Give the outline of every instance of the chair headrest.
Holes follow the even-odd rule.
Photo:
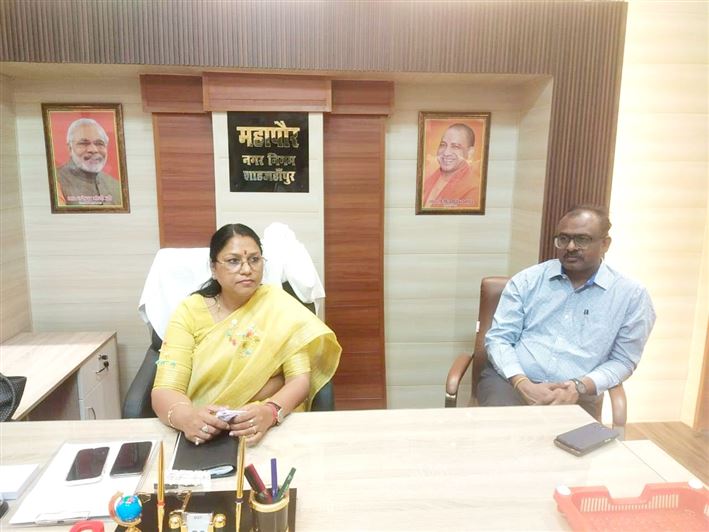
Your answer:
[[[163,248],[158,251],[154,259],[145,282],[139,303],[139,312],[143,320],[151,325],[155,332],[162,338],[172,313],[182,300],[197,289],[210,278],[211,274],[209,266],[209,248]]]

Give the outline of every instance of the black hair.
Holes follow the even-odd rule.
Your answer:
[[[215,265],[219,254],[231,239],[236,235],[253,239],[257,245],[262,254],[263,250],[260,238],[254,230],[247,226],[242,224],[237,223],[235,224],[227,224],[223,226],[212,235],[210,242],[210,264]],[[204,297],[214,297],[222,292],[222,287],[215,278],[210,278],[197,290],[192,294],[198,294]]]
[[[609,218],[608,208],[602,206],[593,204],[580,204],[573,207],[565,213],[562,219],[568,216],[571,217],[575,217],[585,212],[593,213],[598,219],[601,227],[602,235],[608,235],[612,225]]]

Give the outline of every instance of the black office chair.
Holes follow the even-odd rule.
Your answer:
[[[12,417],[19,405],[23,394],[27,378],[24,376],[6,376],[0,373],[0,422],[11,421]]]
[[[151,343],[147,350],[143,361],[127,392],[123,405],[122,418],[127,419],[156,417],[151,404],[151,393],[157,369],[156,364],[162,344],[162,339],[148,323],[151,339]],[[318,392],[313,399],[311,406],[311,411],[331,411],[335,409],[334,402],[334,393],[332,381],[328,381]],[[284,290],[298,299],[290,285],[287,281],[283,286]],[[315,307],[313,303],[303,303],[311,312],[315,313]]]

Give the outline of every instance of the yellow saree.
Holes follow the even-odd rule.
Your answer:
[[[197,405],[216,404],[237,408],[249,402],[271,377],[283,371],[286,376],[310,371],[310,392],[306,404],[308,410],[315,393],[332,378],[339,362],[341,349],[333,332],[301,303],[276,286],[264,285],[259,287],[249,301],[221,322],[215,324],[203,296],[191,295],[182,302],[173,315],[166,332],[159,359],[154,388],[170,388],[184,393]]]

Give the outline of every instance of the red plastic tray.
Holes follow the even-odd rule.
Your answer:
[[[563,513],[574,531],[632,531],[636,530],[645,532],[658,531],[709,531],[709,490],[696,480],[689,483],[663,483],[646,485],[639,497],[614,499],[610,495],[607,488],[603,486],[587,487],[557,487],[554,495],[559,511]]]

